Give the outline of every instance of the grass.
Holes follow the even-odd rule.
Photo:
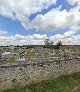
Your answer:
[[[16,59],[14,58],[9,58],[11,59],[6,59],[6,63],[7,62],[11,63],[16,61]]]
[[[79,85],[80,85],[80,72],[76,72],[78,73],[68,74],[70,75],[64,75],[52,80],[40,81],[42,82],[34,83],[30,84],[23,87],[18,87],[18,86],[12,89],[8,89],[2,92],[73,92],[73,89]]]

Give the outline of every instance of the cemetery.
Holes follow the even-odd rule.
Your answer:
[[[76,58],[75,55],[74,57],[75,53],[79,53],[80,49],[78,47],[75,52],[73,48],[73,52],[71,48],[71,47],[67,49],[67,48],[64,49],[63,47],[58,49],[50,48],[37,47],[33,48],[29,48],[25,47],[27,48],[22,47],[24,48],[9,46],[11,47],[0,48],[1,53],[0,54],[0,82],[1,80],[0,85],[0,89],[3,88],[3,90],[5,85],[5,88],[12,87],[14,85],[18,84],[23,85],[28,84],[30,83],[44,80],[53,79],[59,76],[72,73],[80,71],[80,54],[77,54]],[[14,80],[15,78],[16,82],[11,81]]]

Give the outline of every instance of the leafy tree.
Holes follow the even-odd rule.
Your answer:
[[[56,45],[55,44],[55,49],[59,49],[60,46],[62,46],[62,41],[58,41]]]
[[[45,39],[44,44],[45,42],[45,45],[49,47],[53,46],[53,41],[48,40],[50,39]]]
[[[58,41],[57,45],[60,46],[62,46],[62,41]]]

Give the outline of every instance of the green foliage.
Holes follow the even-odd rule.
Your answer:
[[[0,59],[2,55],[0,52]]]
[[[62,46],[62,41],[58,41],[57,45]]]
[[[16,59],[14,58],[9,58],[11,59],[6,59],[6,62],[12,63],[10,62],[16,62]]]
[[[80,85],[80,80],[79,82],[80,78],[80,72],[76,72],[78,73],[68,74],[70,75],[64,75],[59,77],[54,80],[49,80],[43,81],[36,83],[30,84],[23,87],[17,87],[12,89],[8,89],[2,92],[73,92],[73,90],[76,86]]]
[[[50,39],[45,39],[44,43],[45,43],[46,46],[53,46],[53,41],[48,40]]]
[[[59,49],[60,47],[61,45],[62,47],[62,42],[60,41],[59,40],[55,46],[55,49]]]

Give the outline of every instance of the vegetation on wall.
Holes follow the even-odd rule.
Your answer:
[[[41,81],[42,82],[34,83],[30,84],[23,87],[19,86],[16,86],[16,87],[12,89],[8,89],[2,92],[73,92],[73,91],[76,87],[80,85],[80,72],[76,72],[78,73],[68,74],[70,75],[64,75],[59,77],[54,80],[55,79],[51,80]]]

